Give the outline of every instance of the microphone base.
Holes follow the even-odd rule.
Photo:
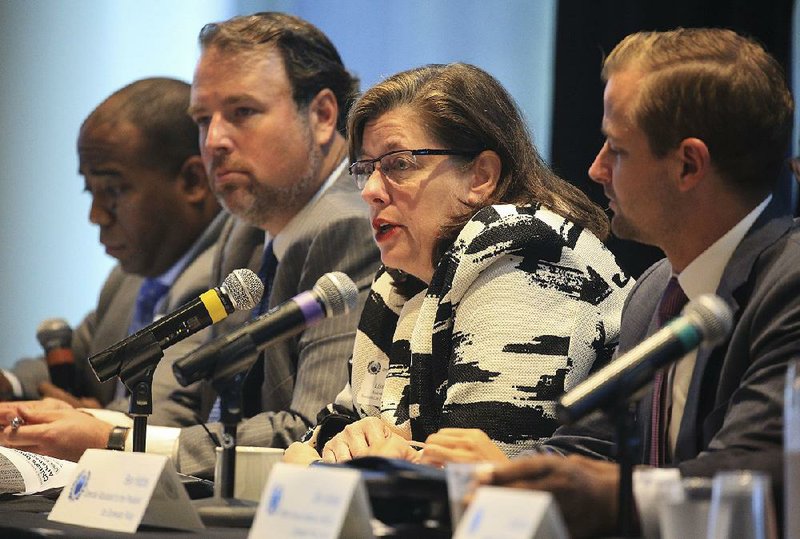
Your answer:
[[[252,524],[258,504],[257,502],[233,498],[212,497],[198,500],[192,500],[192,504],[205,525],[211,527],[250,528]]]

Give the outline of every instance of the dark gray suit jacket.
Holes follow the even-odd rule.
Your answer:
[[[285,447],[300,438],[315,421],[316,415],[348,382],[348,366],[360,313],[379,262],[379,253],[373,239],[367,207],[346,170],[319,199],[304,208],[281,233],[289,232],[293,240],[279,261],[268,306],[273,307],[304,291],[311,289],[320,276],[331,271],[342,271],[352,278],[361,291],[357,310],[345,315],[327,319],[296,336],[264,350],[264,381],[261,394],[261,413],[240,423],[237,444],[273,447]],[[264,244],[264,232],[236,220],[228,226],[221,237],[222,248],[216,266],[218,276],[239,267],[259,268]],[[181,472],[201,476],[212,476],[215,456],[214,447],[201,425],[182,429],[179,442],[178,466]],[[250,313],[238,313],[215,326],[215,333],[223,334],[248,320]],[[219,424],[210,426],[219,431]]]
[[[677,439],[673,460],[684,475],[712,476],[717,470],[758,469],[770,473],[776,485],[782,480],[781,452],[784,380],[788,362],[800,356],[800,230],[773,199],[737,247],[723,273],[717,292],[732,308],[735,324],[730,340],[712,350],[702,349],[698,354]],[[673,269],[665,259],[646,270],[631,293],[623,311],[618,354],[626,352],[656,330],[653,315]],[[579,425],[560,428],[546,445],[561,451],[613,459],[616,450],[610,425],[595,416]],[[640,401],[637,419],[642,448],[638,461],[644,463],[649,461],[651,391]]]
[[[117,265],[109,275],[101,290],[97,306],[73,332],[72,347],[76,362],[78,394],[95,397],[107,408],[127,412],[129,405],[128,399],[113,400],[116,387],[116,379],[100,384],[88,362],[88,358],[123,339],[127,336],[142,278],[125,272]],[[208,338],[208,330],[204,330],[167,349],[155,372],[153,382],[153,413],[148,420],[151,424],[170,426],[183,426],[197,423],[199,416],[208,411],[210,398],[198,384],[183,389],[177,382],[172,372],[172,361],[181,357]],[[177,278],[167,294],[161,314],[169,313],[209,288],[216,243],[229,216],[221,212],[198,239],[196,254]],[[26,398],[39,398],[37,386],[50,378],[44,358],[31,358],[18,361],[11,372],[20,380]]]

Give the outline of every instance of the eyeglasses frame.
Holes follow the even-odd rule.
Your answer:
[[[359,190],[363,190],[370,176],[376,169],[375,164],[379,162],[386,157],[393,154],[407,152],[414,156],[423,155],[451,155],[474,156],[479,154],[482,150],[435,149],[418,149],[414,150],[408,149],[400,149],[387,152],[373,159],[366,159],[354,161],[348,168],[349,173],[354,179]],[[373,166],[372,171],[364,178],[363,183],[358,180],[352,170],[357,164],[371,163]]]

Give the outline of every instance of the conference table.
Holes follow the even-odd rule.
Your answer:
[[[449,509],[439,503],[429,504],[425,501],[425,496],[419,497],[420,478],[408,481],[374,475],[366,480],[374,514],[394,521],[389,523],[373,519],[372,526],[375,537],[422,539],[442,539],[452,537],[448,517],[443,517]],[[131,538],[130,534],[50,521],[47,517],[59,494],[58,488],[41,494],[18,496],[7,494],[0,495],[0,538],[49,538],[53,537],[82,539],[105,538]],[[250,527],[234,527],[207,522],[205,530],[185,531],[142,525],[133,536],[151,539],[164,539],[205,537],[246,538]],[[421,481],[429,497],[435,490],[429,482]],[[396,522],[398,513],[410,516],[406,522]],[[202,504],[207,499],[194,499],[193,504]],[[409,502],[412,491],[416,499]]]
[[[0,538],[49,538],[56,537],[68,539],[90,539],[101,538],[115,539],[130,538],[131,534],[103,530],[48,521],[47,514],[53,502],[49,500],[43,500],[27,499],[22,502],[4,500],[0,502]],[[185,531],[141,526],[133,536],[149,539],[202,538],[246,538],[249,532],[248,528],[234,528],[214,526],[198,531]],[[431,539],[449,538],[450,534],[443,531],[416,526],[404,526],[391,528],[376,526],[376,537],[396,538]]]

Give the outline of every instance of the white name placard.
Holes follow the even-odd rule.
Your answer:
[[[371,512],[363,482],[357,470],[319,466],[305,467],[282,463],[278,463],[274,467],[262,495],[249,536],[253,539],[263,537],[334,539],[341,537],[374,538],[370,524]]]
[[[176,529],[200,529],[204,527],[177,475],[168,457],[160,455],[89,449],[81,458],[48,517],[53,521],[114,531],[134,533],[141,523]]]
[[[546,492],[496,487],[482,487],[477,490],[473,500],[461,519],[454,535],[454,539],[485,539],[501,537],[508,539],[568,539],[568,534],[560,512],[551,494]]]

